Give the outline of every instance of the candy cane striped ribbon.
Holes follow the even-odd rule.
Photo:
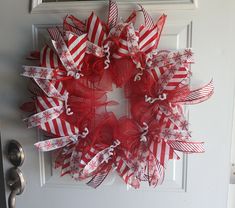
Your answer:
[[[165,15],[162,15],[154,26],[148,27],[143,26],[143,25],[139,27],[139,46],[141,51],[145,52],[145,54],[149,54],[150,53],[157,48],[158,44],[165,21],[166,17]]]
[[[91,148],[86,148],[81,157],[81,159],[79,163],[79,169],[82,170],[83,170],[83,169],[94,156],[95,158],[95,156],[99,151],[99,149],[97,148],[89,147]]]
[[[65,68],[68,76],[73,76],[77,79],[79,79],[81,75],[78,68],[77,68],[78,66],[74,61],[72,56],[58,28],[49,28],[48,30],[52,38],[52,43],[60,59],[60,60]],[[82,47],[84,47],[84,44],[82,44]]]
[[[117,3],[112,1],[113,0],[110,0],[109,3],[109,8],[108,21],[108,25],[109,29],[113,28],[116,25],[118,17],[118,10]]]
[[[39,126],[56,118],[60,116],[60,115],[63,111],[63,107],[62,105],[58,105],[60,106],[53,107],[44,111],[38,113],[33,115],[26,119],[26,120],[28,124],[28,128],[30,128],[34,127]]]
[[[193,62],[193,55],[190,49],[186,49],[186,50],[176,52],[164,51],[157,52],[156,54],[152,56],[152,60],[150,68],[153,68],[152,72],[154,77],[159,84],[159,91],[168,90],[166,91],[171,91],[182,85],[187,84],[189,83],[189,79],[191,74],[186,65]]]
[[[42,67],[53,68],[57,68],[62,69],[63,67],[63,65],[60,60],[58,56],[54,51],[54,50],[47,45],[45,45],[42,49],[40,53],[40,64]]]
[[[66,32],[66,34],[68,41],[68,48],[73,59],[76,67],[79,69],[81,69],[85,55],[87,44],[87,34],[84,34],[79,36],[70,32]]]
[[[34,79],[37,84],[43,91],[48,97],[52,97],[57,98],[62,100],[66,100],[65,99],[64,95],[63,95],[56,89],[54,84],[51,81],[43,79],[38,79],[34,78]]]
[[[66,121],[64,117],[60,117],[60,113],[57,117],[52,117],[54,118],[49,120],[45,123],[41,123],[39,126],[41,129],[55,135],[63,136],[67,136],[76,134],[79,132],[77,127],[71,124],[67,121]],[[37,97],[36,104],[37,110],[42,112],[49,109],[55,107],[53,106],[61,105],[63,106],[62,111],[63,113],[65,109],[66,111],[66,106],[64,102],[66,102],[55,98],[41,97]]]
[[[156,46],[158,35],[158,28],[156,26],[150,29],[146,28],[148,27],[143,27],[139,32],[139,46],[141,52],[142,50],[146,54],[150,53],[152,50],[156,48]]]
[[[76,145],[73,143],[71,143],[69,144],[63,148],[63,161],[61,165],[61,174],[59,175],[63,176],[67,174],[71,174],[71,160],[72,154],[75,150],[76,152]]]
[[[161,120],[162,120],[164,124],[163,127],[171,130],[176,129],[174,130],[178,129],[181,131],[187,131],[188,129],[188,123],[183,113],[179,111],[180,106],[178,106],[174,108],[168,109],[161,105],[159,105],[159,110],[156,116],[156,119],[160,121]]]
[[[148,174],[148,179],[149,185],[154,187],[161,184],[163,182],[164,178],[164,168],[154,156],[150,151],[149,153],[148,161],[148,165],[147,172],[148,170],[147,176]]]
[[[92,12],[91,16],[88,19],[87,24],[87,28],[88,40],[96,45],[98,45],[100,48],[103,44],[103,42],[106,38],[106,34],[103,29],[102,23],[98,17]]]
[[[167,141],[167,142],[174,150],[179,151],[186,153],[201,153],[205,152],[204,143],[202,142],[197,142],[191,141],[193,142],[187,141],[183,141],[177,140],[179,141],[169,140],[171,141]]]
[[[117,140],[115,140],[113,144],[110,146],[98,152],[85,166],[81,174],[82,176],[84,172],[85,177],[89,176],[94,172],[102,165],[105,163],[108,164],[108,162],[112,157],[114,153],[114,149],[121,143]]]
[[[84,23],[80,20],[76,18],[76,17],[72,15],[68,15],[64,20],[63,25],[63,29],[66,31],[70,31],[78,35],[81,35],[85,33],[86,27],[85,23]]]
[[[160,40],[164,25],[165,25],[165,22],[167,17],[164,13],[158,20],[156,24],[156,25],[158,29],[158,39],[157,37],[155,48],[157,48]]]
[[[127,185],[129,185],[136,189],[140,187],[140,181],[135,177],[134,172],[130,167],[129,168],[127,164],[121,157],[117,157],[116,164],[116,170],[117,172]]]
[[[109,36],[119,37],[119,47],[117,51],[113,54],[112,53],[112,57],[116,58],[117,59],[123,58],[124,57],[128,55],[129,53],[128,47],[128,43],[126,39],[126,38],[121,37],[121,34],[122,32],[130,23],[129,24],[125,23],[119,23],[113,28],[112,28],[109,34]]]
[[[152,18],[149,14],[143,7],[141,4],[138,4],[140,8],[140,11],[143,13],[145,22],[145,27],[149,29],[153,28],[154,27],[154,23]]]
[[[125,20],[125,23],[131,23],[135,24],[137,15],[136,10],[132,11],[132,12],[129,17]]]
[[[187,97],[187,98],[181,101],[180,99],[178,102],[178,103],[185,104],[185,105],[192,104],[197,104],[202,102],[208,99],[213,95],[214,91],[213,80],[211,80],[208,84],[198,89],[194,90],[193,89]]]
[[[158,25],[154,26],[154,25],[148,27],[146,26],[140,26],[139,31],[137,34],[132,24],[131,24],[126,28],[128,28],[127,33],[127,44],[129,51],[133,56],[132,55],[133,61],[137,64],[137,68],[141,68],[140,61],[139,59],[138,61],[138,57],[136,57],[138,52],[144,52],[146,56],[147,57],[157,46],[158,40],[160,37],[159,31]],[[146,20],[148,23],[151,22],[147,17],[148,21]],[[143,60],[146,61],[148,60]],[[139,38],[138,36],[139,34]]]
[[[109,173],[111,169],[112,168],[107,168],[106,170],[98,173],[88,182],[86,184],[89,186],[93,188],[97,188],[105,179]]]
[[[173,65],[169,67],[167,67],[168,69],[167,71],[166,69],[163,75],[162,74],[158,81],[158,92],[159,94],[163,92],[164,90],[169,91],[175,90],[176,88],[180,86],[180,84],[184,82],[189,76],[190,75],[190,71],[185,67],[181,67],[180,65]]]
[[[70,163],[70,174],[73,179],[78,180],[79,180],[80,173],[80,169],[79,165],[81,160],[82,154],[82,152],[77,149],[73,151],[71,155],[69,163]]]
[[[175,153],[173,148],[167,143],[165,141],[161,140],[160,142],[158,141],[153,141],[150,146],[150,150],[160,163],[162,165],[166,168],[167,166],[168,161],[172,159],[179,159],[179,156]]]

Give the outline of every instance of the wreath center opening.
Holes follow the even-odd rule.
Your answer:
[[[128,116],[129,114],[128,104],[128,100],[126,98],[124,94],[124,89],[119,87],[116,87],[114,84],[113,87],[112,91],[108,91],[107,94],[107,101],[110,102],[117,102],[113,105],[109,105],[108,104],[107,109],[109,112],[113,112],[116,116],[118,118],[119,118],[123,116]]]

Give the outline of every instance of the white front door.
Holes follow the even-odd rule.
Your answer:
[[[233,28],[235,19],[235,3],[231,0],[223,1],[219,0],[195,1],[154,1],[147,3],[143,1],[148,11],[155,17],[164,12],[168,17],[159,48],[174,49],[193,47],[195,54],[195,63],[192,67],[194,83],[206,83],[213,77],[215,85],[215,94],[210,100],[202,104],[188,108],[193,139],[206,141],[206,153],[197,155],[181,156],[181,161],[170,161],[164,184],[154,189],[145,187],[139,190],[128,190],[124,184],[115,174],[108,178],[105,183],[95,190],[74,181],[68,176],[61,178],[57,170],[53,169],[50,154],[39,154],[33,145],[39,138],[35,129],[28,130],[22,120],[23,114],[18,107],[28,98],[27,87],[27,80],[19,75],[21,71],[21,65],[29,63],[25,59],[28,53],[41,45],[46,28],[50,25],[61,24],[62,18],[68,13],[72,13],[81,18],[87,17],[93,9],[97,9],[97,14],[104,18],[107,10],[107,3],[70,2],[66,3],[41,3],[35,0],[33,7],[33,13],[29,13],[30,0],[13,1],[9,0],[0,2],[0,127],[3,152],[7,143],[11,139],[15,139],[22,145],[25,152],[25,161],[21,169],[27,182],[24,193],[16,198],[16,208],[37,208],[94,207],[101,208],[109,207],[113,208],[128,207],[139,208],[143,207],[180,208],[226,208],[229,179],[230,144],[231,138],[234,86],[234,71],[232,62],[235,32]],[[125,18],[136,4],[121,3],[120,14]],[[4,173],[12,166],[4,155]],[[6,190],[6,198],[9,194],[9,190]]]

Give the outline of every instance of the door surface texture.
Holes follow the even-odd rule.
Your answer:
[[[59,171],[53,168],[53,156],[49,153],[39,153],[33,144],[43,137],[36,129],[28,129],[22,120],[25,116],[18,107],[30,96],[27,89],[28,80],[20,75],[23,65],[32,64],[26,58],[30,51],[40,49],[48,36],[46,29],[51,26],[61,25],[63,18],[68,14],[73,14],[80,18],[87,18],[93,10],[103,19],[107,17],[108,1],[90,2],[68,2],[44,3],[37,1],[24,0],[18,1],[12,0],[2,1],[0,3],[0,126],[3,160],[3,169],[4,175],[11,166],[6,157],[5,152],[8,141],[12,139],[17,140],[23,147],[25,154],[25,161],[21,168],[26,181],[26,188],[22,195],[16,196],[16,208],[64,208],[68,207],[105,208],[140,208],[144,207],[149,208],[159,207],[164,208],[226,208],[229,184],[230,162],[230,147],[232,131],[235,73],[233,64],[235,43],[234,39],[235,35],[235,4],[234,0],[162,1],[142,1],[147,11],[155,18],[159,17],[163,12],[167,15],[167,19],[160,43],[159,48],[170,49],[192,48],[195,55],[195,62],[192,66],[193,77],[192,86],[205,84],[213,77],[215,92],[211,99],[204,103],[186,108],[187,114],[193,139],[205,141],[206,153],[200,154],[180,155],[181,160],[169,162],[164,183],[154,189],[144,185],[139,191],[127,187],[118,176],[113,172],[98,189],[93,189],[73,180],[68,176],[60,177]],[[109,96],[120,101],[120,106],[116,108],[117,114],[127,113],[125,109],[127,105],[120,90],[115,90]],[[136,6],[134,2],[121,1],[119,4],[120,16],[126,18]],[[6,199],[10,193],[6,185]],[[141,17],[137,21],[142,22]]]

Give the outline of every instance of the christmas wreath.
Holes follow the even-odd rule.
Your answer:
[[[141,5],[139,6],[144,18],[144,24],[134,28],[137,11],[133,11],[127,20],[118,20],[118,11],[116,2],[110,1],[108,18],[107,23],[102,21],[93,12],[86,21],[82,21],[71,15],[66,16],[63,23],[63,27],[48,28],[50,39],[40,52],[31,54],[31,58],[40,58],[40,64],[36,66],[23,66],[22,75],[33,80],[30,89],[33,95],[32,100],[22,105],[22,110],[34,112],[26,120],[29,128],[37,127],[45,132],[45,140],[37,142],[35,146],[41,151],[49,151],[56,150],[55,168],[61,168],[61,175],[69,174],[76,180],[86,180],[88,185],[95,188],[99,186],[113,169],[118,173],[125,183],[135,188],[139,188],[142,181],[148,182],[150,186],[155,187],[163,182],[165,169],[169,159],[180,159],[176,152],[193,153],[199,153],[204,152],[203,142],[190,141],[191,136],[188,127],[188,123],[184,115],[183,105],[199,103],[208,99],[213,93],[212,81],[201,88],[192,90],[190,86],[190,65],[193,61],[193,54],[190,48],[176,51],[162,50],[157,49],[166,16],[162,15],[155,23],[151,17]],[[114,85],[123,89],[126,99],[128,99],[130,115],[119,118],[106,107],[119,104],[117,102],[108,100],[107,93],[111,91]]]

